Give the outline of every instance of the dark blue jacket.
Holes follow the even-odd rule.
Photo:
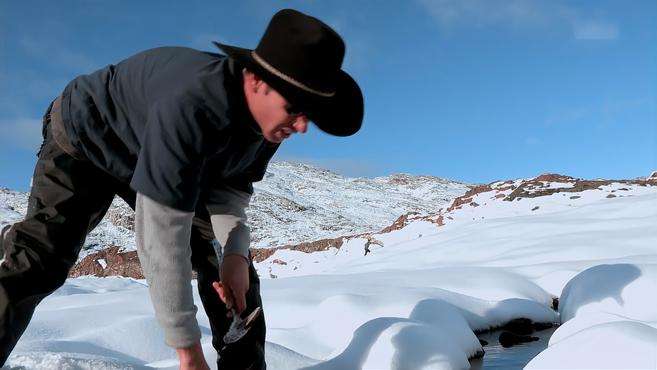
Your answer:
[[[252,194],[252,183],[262,179],[268,163],[279,146],[265,141],[258,126],[249,112],[244,99],[241,68],[223,55],[179,47],[162,47],[141,52],[115,65],[110,65],[90,74],[77,77],[67,85],[62,96],[62,115],[67,135],[72,145],[93,163],[124,183],[129,183],[132,189],[168,206],[185,211],[193,211],[200,197],[212,188],[227,185]]]

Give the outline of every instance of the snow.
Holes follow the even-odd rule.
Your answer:
[[[267,323],[267,360],[269,369],[463,369],[482,348],[472,331],[493,328],[521,316],[540,322],[564,322],[551,338],[549,347],[528,364],[528,369],[563,368],[657,368],[657,308],[655,293],[657,287],[657,188],[623,184],[575,193],[561,193],[509,202],[493,198],[495,191],[475,195],[485,201],[477,207],[467,205],[444,215],[453,218],[440,227],[426,220],[416,220],[400,230],[374,236],[385,246],[372,245],[370,254],[363,256],[365,238],[349,238],[342,247],[309,254],[291,250],[280,250],[256,266],[261,277],[261,290]],[[7,364],[29,368],[177,368],[175,352],[164,345],[162,333],[154,318],[145,282],[124,278],[70,278],[63,287],[43,301]],[[202,343],[209,364],[214,365],[215,357],[207,318],[201,308],[197,316],[203,334]],[[613,189],[628,188],[623,197],[606,198]],[[550,309],[553,297],[561,297],[560,314]],[[193,281],[195,303],[201,304]]]
[[[526,369],[612,368],[651,369],[657,368],[657,272],[657,264],[602,264],[590,268],[582,272],[569,281],[561,295],[560,314],[563,325],[558,328],[550,339],[549,347],[530,362]]]

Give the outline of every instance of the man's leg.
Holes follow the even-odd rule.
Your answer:
[[[247,334],[237,342],[224,347],[223,338],[233,320],[226,317],[226,307],[212,286],[213,282],[219,280],[218,262],[213,248],[211,235],[208,231],[209,224],[196,216],[191,238],[192,252],[192,263],[197,275],[199,293],[206,313],[209,319],[213,336],[213,346],[217,351],[219,357],[217,363],[219,370],[232,369],[266,370],[264,353],[265,339],[265,325],[264,312],[262,312]],[[246,296],[246,314],[250,313],[257,307],[262,307],[259,278],[251,260],[249,268],[249,276],[250,286]]]
[[[0,240],[0,367],[4,364],[29,322],[37,305],[41,300],[63,284],[70,269],[74,264],[88,232],[95,227],[111,204],[113,196],[109,185],[114,181],[86,161],[77,160],[62,151],[52,138],[51,125],[46,122],[44,129],[44,140],[35,169],[26,218],[4,230]]]

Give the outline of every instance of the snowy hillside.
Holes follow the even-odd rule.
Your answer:
[[[657,369],[657,313],[654,293],[657,259],[657,180],[591,181],[548,175],[530,179],[497,182],[475,188],[434,214],[401,217],[388,232],[373,234],[384,246],[370,245],[371,253],[364,255],[365,237],[345,238],[341,246],[308,254],[294,249],[279,249],[257,265],[261,278],[261,289],[268,326],[266,356],[270,370],[297,369],[335,370],[350,369],[466,369],[483,348],[472,332],[498,326],[518,317],[535,321],[564,323],[554,334],[549,346],[528,365],[533,369],[580,367],[627,369],[632,367]],[[32,369],[53,368],[176,368],[175,352],[163,344],[162,333],[155,321],[144,280],[87,277],[68,280],[64,286],[41,304],[8,364]],[[203,331],[203,349],[211,365],[215,358],[207,319],[201,309],[197,316]],[[550,309],[554,297],[560,297],[559,312]],[[194,283],[196,305],[202,305]]]
[[[276,162],[269,166],[268,171],[263,181],[255,184],[255,194],[247,214],[253,224],[252,228],[255,247],[276,246],[371,231],[380,229],[392,223],[398,216],[410,212],[429,213],[448,204],[452,199],[466,192],[470,188],[465,184],[429,176],[414,176],[399,174],[371,179],[365,178],[346,178],[329,171],[308,165],[285,162]]]
[[[252,232],[253,246],[269,247],[377,230],[389,225],[400,215],[409,212],[426,214],[446,205],[454,198],[466,192],[470,188],[465,184],[429,176],[414,176],[399,174],[371,179],[365,178],[346,178],[329,171],[307,165],[284,162],[272,162],[263,181],[255,184],[255,193],[247,212]],[[107,215],[99,225],[87,238],[81,257],[91,252],[112,246],[120,246],[127,250],[134,250],[133,213],[129,206],[117,197]],[[0,188],[0,227],[21,219],[25,213],[28,194]]]

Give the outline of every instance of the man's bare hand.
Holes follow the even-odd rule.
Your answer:
[[[243,256],[234,254],[224,255],[221,270],[220,282],[214,282],[213,286],[219,295],[220,299],[225,303],[230,317],[230,311],[233,307],[239,315],[246,307],[246,294],[249,288],[249,261]]]
[[[201,342],[196,342],[192,347],[186,348],[177,348],[176,351],[180,361],[179,370],[210,370],[209,366],[205,360],[200,343]]]

